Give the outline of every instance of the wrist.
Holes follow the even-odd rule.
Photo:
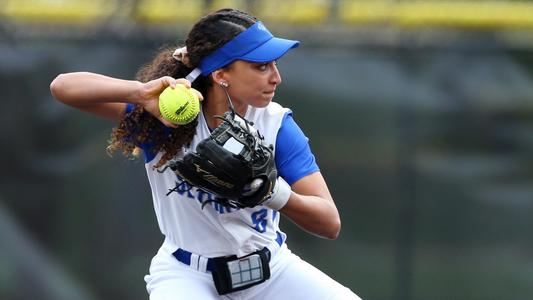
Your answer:
[[[138,81],[130,81],[131,85],[131,91],[132,91],[126,99],[128,103],[130,103],[141,106],[144,106],[147,101],[144,90],[144,85],[142,82]]]
[[[279,210],[285,206],[289,200],[290,196],[291,196],[292,190],[290,186],[282,177],[278,177],[271,196],[267,201],[265,201],[264,205],[270,208],[275,210]]]

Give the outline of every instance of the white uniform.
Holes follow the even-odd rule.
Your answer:
[[[286,236],[279,228],[279,213],[264,206],[241,209],[229,208],[214,202],[208,202],[202,209],[202,204],[208,200],[213,200],[214,196],[184,182],[170,168],[163,173],[157,172],[152,166],[159,161],[161,153],[145,164],[152,192],[153,202],[159,226],[166,239],[152,262],[149,275],[145,277],[151,300],[172,299],[347,299],[359,299],[355,294],[291,253],[284,242]],[[235,255],[240,257],[265,247],[273,254],[270,262],[272,278],[263,283],[247,289],[222,296],[217,295],[211,275],[207,268],[207,258],[220,256]],[[284,116],[289,110],[272,101],[266,108],[249,108],[245,116],[264,137],[267,144],[276,145],[276,138]],[[196,134],[189,148],[184,148],[184,152],[193,151],[198,143],[209,136],[210,132],[202,113],[200,112]],[[179,248],[192,253],[186,263],[179,261],[172,254]]]

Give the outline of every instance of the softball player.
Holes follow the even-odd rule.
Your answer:
[[[298,46],[299,42],[273,37],[263,24],[244,12],[232,9],[224,9],[205,16],[196,23],[189,33],[184,47],[164,50],[138,74],[139,81],[128,81],[85,72],[59,75],[51,84],[51,91],[58,100],[85,111],[119,121],[119,125],[113,132],[109,147],[111,151],[119,149],[128,154],[135,154],[138,148],[142,150],[158,223],[165,240],[152,261],[149,274],[145,278],[151,300],[174,299],[360,299],[354,293],[295,255],[287,248],[285,235],[278,226],[281,213],[312,234],[335,240],[340,230],[339,214],[309,147],[307,138],[292,118],[291,111],[272,101],[277,87],[282,81],[275,62],[289,50]],[[275,162],[279,175],[272,200],[252,208],[236,208],[223,205],[216,201],[216,196],[189,184],[165,166],[169,160],[194,150],[199,142],[209,137],[211,131],[222,122],[214,117],[228,110],[228,96],[232,99],[236,111],[254,124],[255,128],[264,136],[266,143],[274,146]],[[174,125],[161,118],[158,106],[158,96],[166,86],[180,84],[192,86],[203,100],[200,114],[194,122],[181,126]]]

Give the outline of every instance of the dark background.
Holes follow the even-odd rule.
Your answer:
[[[524,41],[531,40],[531,32],[496,28],[409,29],[345,27],[330,21],[316,30],[275,24],[273,31],[302,41],[302,45],[278,62],[283,81],[275,100],[293,110],[295,118],[306,134],[339,209],[343,227],[339,239],[330,242],[305,233],[285,218],[281,228],[289,234],[287,243],[293,251],[366,299],[527,299],[533,297],[533,238],[531,234],[533,206],[533,48]],[[3,108],[0,112],[0,155],[4,169],[0,183],[0,299],[147,299],[143,277],[163,238],[158,230],[143,162],[127,160],[119,154],[109,157],[104,149],[113,124],[59,104],[49,94],[49,84],[58,73],[73,71],[90,71],[132,80],[137,69],[152,58],[162,44],[174,44],[193,23],[178,26],[170,35],[167,28],[136,27],[130,31],[109,27],[92,30],[76,28],[69,35],[57,29],[67,25],[28,26],[25,22],[5,22],[0,40],[0,86]],[[328,31],[338,25],[337,32]]]

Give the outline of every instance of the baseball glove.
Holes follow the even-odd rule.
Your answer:
[[[276,183],[277,176],[272,147],[265,145],[263,136],[253,127],[253,123],[241,117],[233,111],[228,111],[222,116],[216,117],[224,121],[212,132],[210,136],[198,144],[195,152],[189,152],[185,156],[170,163],[169,167],[178,175],[190,184],[212,193],[216,196],[215,201],[227,206],[240,208],[257,206],[269,199]]]

